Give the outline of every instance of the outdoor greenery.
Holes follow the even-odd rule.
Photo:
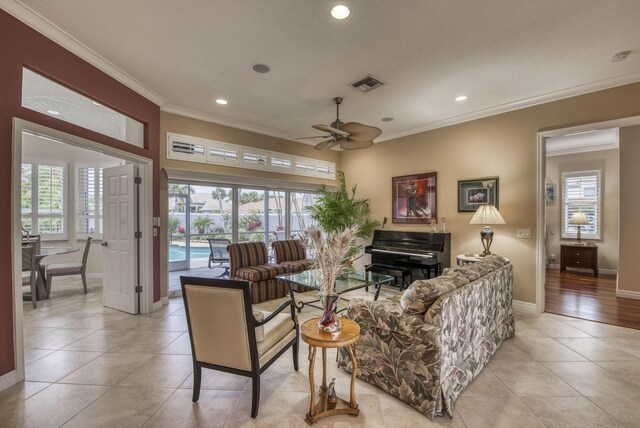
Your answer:
[[[171,244],[174,236],[178,230],[180,226],[180,221],[177,217],[171,216],[168,220],[169,240]]]
[[[202,217],[198,217],[191,221],[191,226],[199,231],[197,232],[201,234],[205,233],[206,228],[208,228],[213,222],[211,219],[205,216],[200,216]]]

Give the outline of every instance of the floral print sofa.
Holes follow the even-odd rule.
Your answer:
[[[478,375],[504,340],[516,334],[512,307],[513,266],[502,257],[491,255],[480,262],[446,270],[442,276],[433,279],[415,281],[404,293],[385,300],[373,301],[359,298],[351,300],[346,316],[361,326],[361,339],[357,342],[356,356],[358,367],[358,377],[380,388],[410,405],[429,417],[446,414],[452,417],[454,402],[467,385]],[[350,358],[344,349],[339,349],[337,365],[351,372]]]

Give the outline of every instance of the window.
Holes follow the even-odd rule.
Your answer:
[[[577,236],[577,226],[568,223],[574,213],[579,212],[584,212],[589,223],[588,225],[581,225],[581,237],[587,239],[600,239],[601,209],[601,202],[600,198],[601,190],[600,170],[596,171],[591,171],[564,173],[562,175],[563,196],[562,215],[562,238],[575,239]]]
[[[104,165],[77,164],[76,169],[75,183],[76,189],[76,237],[83,239],[91,235],[95,239],[102,239],[103,227],[103,169],[110,166]]]
[[[25,161],[22,165],[21,174],[21,199],[22,227],[32,233],[41,235],[43,240],[67,240],[66,219],[67,215],[66,208],[66,196],[67,164],[54,162]]]

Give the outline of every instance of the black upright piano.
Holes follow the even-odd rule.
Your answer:
[[[450,245],[451,233],[414,232],[375,230],[372,245],[365,247],[365,253],[371,254],[371,263],[366,269],[376,272],[396,276],[396,282],[401,288],[410,285],[415,279],[436,277],[441,274],[444,268],[450,267]]]

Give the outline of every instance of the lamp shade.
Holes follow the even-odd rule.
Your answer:
[[[572,215],[571,219],[569,220],[568,224],[579,225],[586,225],[590,224],[586,217],[586,214],[582,212],[574,212]]]
[[[471,219],[470,224],[492,225],[499,224],[505,224],[505,222],[501,215],[495,206],[487,204],[488,205],[481,205]]]

